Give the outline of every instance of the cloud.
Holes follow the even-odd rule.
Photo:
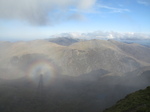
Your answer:
[[[101,9],[106,9],[104,10],[110,13],[119,13],[126,12],[130,12],[130,10],[126,8],[120,8],[112,7],[105,5],[104,6],[101,2],[101,4],[97,3],[94,8],[93,8],[90,10],[82,11],[75,9],[71,9],[71,11],[76,12],[88,13],[99,14],[104,11]],[[119,5],[120,7],[120,4]]]
[[[86,18],[84,16],[78,13],[74,13],[68,17],[68,20],[84,20]]]
[[[56,38],[63,37],[76,38],[84,38],[86,35],[83,33],[74,32],[70,32],[68,33],[63,33],[52,35],[49,37]]]
[[[126,12],[130,12],[130,10],[129,9],[119,8],[112,7],[104,5],[99,5],[97,6],[101,9],[105,9],[110,10],[111,13],[119,13]]]
[[[79,10],[86,10],[90,8],[95,4],[96,0],[0,0],[0,18],[3,19],[17,19],[26,21],[34,25],[44,25],[56,23],[62,21],[67,20],[74,17],[77,19],[81,17],[80,14],[70,14],[69,9],[71,8],[75,8]]]
[[[138,0],[137,2],[140,4],[147,5],[145,6],[150,5],[150,0]]]
[[[139,33],[129,32],[122,33],[118,32],[108,32],[98,31],[94,31],[96,32],[82,33],[74,32],[66,33],[62,33],[50,36],[54,38],[61,37],[66,37],[75,38],[90,39],[150,39],[150,34]]]

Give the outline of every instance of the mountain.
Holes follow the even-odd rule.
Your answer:
[[[61,45],[68,46],[74,43],[81,41],[83,41],[83,40],[76,38],[62,37],[57,37],[59,38],[54,38],[46,39],[47,41],[55,43]]]
[[[76,73],[76,71],[81,71],[81,73],[77,73],[78,75],[82,73],[86,73],[92,71],[92,70],[103,69],[108,71],[117,73],[119,72],[123,73],[127,72],[132,71],[143,66],[148,66],[149,64],[149,59],[150,49],[139,45],[134,44],[128,45],[130,44],[126,44],[119,42],[114,41],[96,40],[89,40],[91,41],[80,42],[73,44],[70,46],[68,47],[71,48],[64,51],[65,58],[64,65],[62,65],[67,67],[65,68],[70,68],[67,70],[71,70],[75,72],[72,73]],[[86,70],[88,72],[86,72],[82,70]],[[147,56],[144,58],[142,57]],[[126,50],[129,49],[128,51]]]
[[[24,42],[14,42],[16,43],[2,42],[0,44],[0,63],[0,70],[1,78],[5,73],[5,77],[6,77],[12,74],[16,75],[17,70],[20,74],[25,75],[25,71],[29,70],[31,65],[36,62],[42,61],[46,61],[51,64],[51,65],[55,71],[64,75],[77,76],[84,74],[89,73],[93,71],[102,69],[114,74],[119,75],[124,74],[145,66],[150,66],[150,48],[145,47],[137,44],[127,44],[115,41],[109,40],[95,40],[83,41],[75,43],[69,46],[64,46],[60,45],[44,40],[34,40],[36,41]]]
[[[35,41],[23,42],[0,42],[0,111],[5,112],[34,112],[32,111],[41,112],[52,112],[56,111],[67,112],[99,112],[115,104],[119,100],[124,97],[128,94],[144,88],[150,85],[150,80],[149,76],[150,68],[150,49],[146,47],[136,44],[128,44],[111,40],[93,40],[83,41],[77,42],[68,46],[61,45],[45,40],[33,40]],[[43,75],[42,82],[40,82],[40,76]],[[40,94],[42,99],[36,98]],[[38,85],[42,83],[44,85]]]
[[[146,88],[147,89],[137,91],[128,95],[123,99],[122,99],[115,104],[117,105],[115,105],[110,108],[106,109],[104,112],[149,112],[150,110],[150,86]]]
[[[148,47],[150,47],[150,39],[119,39],[121,40],[117,40],[125,43],[127,43],[132,44],[130,43],[135,43]]]

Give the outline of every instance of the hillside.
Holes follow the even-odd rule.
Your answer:
[[[146,88],[147,89],[137,91],[128,95],[123,99],[122,99],[115,104],[117,105],[115,105],[110,108],[106,109],[104,112],[149,112],[150,110],[150,86]]]
[[[134,44],[127,44],[115,41],[109,40],[93,40],[83,41],[77,42],[68,46],[59,45],[55,43],[49,42],[45,40],[33,40],[35,41],[23,42],[0,42],[0,106],[0,110],[4,110],[1,112],[37,112],[41,112],[44,110],[50,112],[59,112],[57,111],[66,112],[99,112],[115,104],[115,102],[126,96],[126,95],[130,93],[146,87],[150,85],[150,79],[149,75],[150,67],[150,49],[146,47],[140,45]],[[35,96],[39,94],[40,88],[38,91],[39,78],[42,73],[43,77],[43,94],[45,102],[42,106],[40,101]]]
[[[73,44],[69,46],[63,46],[50,42],[42,40],[34,40],[36,41],[24,42],[18,42],[14,43],[6,42],[1,42],[0,45],[0,68],[1,72],[0,74],[10,75],[9,73],[13,74],[17,71],[24,75],[24,71],[28,70],[31,65],[35,62],[39,61],[48,60],[52,65],[55,70],[56,71],[64,75],[79,76],[79,75],[89,73],[93,71],[102,69],[115,74],[122,74],[130,72],[142,67],[149,66],[150,66],[150,49],[146,47],[140,45],[134,44],[127,44],[115,41],[99,40],[91,40],[82,42],[78,42]]]

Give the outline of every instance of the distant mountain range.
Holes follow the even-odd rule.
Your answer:
[[[53,43],[46,40],[38,40],[27,42],[17,42],[13,43],[7,42],[1,42],[0,45],[0,71],[1,74],[7,74],[7,72],[13,74],[14,70],[14,69],[23,73],[24,75],[24,70],[28,69],[28,68],[32,63],[37,61],[40,60],[49,60],[51,64],[52,63],[57,66],[57,70],[56,71],[60,73],[65,75],[76,76],[83,74],[84,74],[97,70],[102,69],[115,74],[122,74],[133,71],[139,68],[146,66],[150,66],[150,48],[146,47],[136,44],[128,44],[112,40],[94,40],[80,41],[75,43],[68,46],[64,46]]]
[[[129,43],[130,44],[135,43],[148,47],[150,47],[150,39],[122,39],[118,41],[121,41],[119,42]]]
[[[86,39],[82,39],[69,37],[59,37],[55,38],[50,38],[45,40],[48,40],[49,42],[58,43],[56,44],[67,46],[77,42],[84,41],[86,41]],[[148,47],[150,47],[150,39],[111,39],[114,40],[126,43],[130,44],[135,43]],[[111,40],[109,39],[101,39],[104,40]]]

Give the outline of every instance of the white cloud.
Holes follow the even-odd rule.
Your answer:
[[[18,19],[27,21],[31,23],[31,24],[38,25],[52,24],[56,22],[62,21],[71,17],[73,17],[74,14],[72,14],[68,13],[68,10],[73,7],[79,10],[85,10],[90,8],[95,4],[96,0],[0,0],[0,18],[7,19]],[[77,17],[76,15],[75,18]]]
[[[129,9],[119,8],[112,7],[104,5],[98,5],[99,8],[104,9],[110,10],[111,13],[119,13],[126,12],[130,12],[130,10]]]
[[[129,32],[122,33],[116,32],[108,32],[98,31],[94,31],[96,32],[82,33],[75,32],[67,33],[62,33],[50,36],[54,38],[59,37],[66,37],[75,38],[90,39],[150,39],[150,34],[139,33]]]
[[[63,33],[52,35],[51,36],[52,38],[63,37],[76,38],[83,38],[85,35],[82,33],[74,32],[70,32],[68,33]]]

